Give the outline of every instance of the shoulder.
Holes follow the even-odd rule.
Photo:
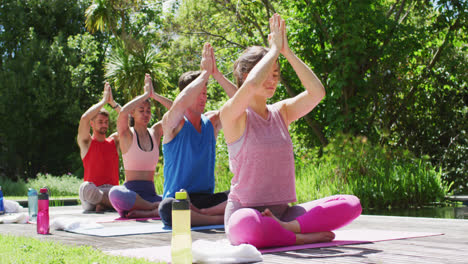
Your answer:
[[[210,121],[212,125],[212,126],[216,128],[216,127],[220,126],[220,112],[217,110],[213,111],[206,112],[206,113],[202,115],[202,120],[204,117],[205,122]]]
[[[152,126],[152,127],[148,129],[150,133],[151,134],[156,138],[158,138],[162,136],[163,134],[163,130],[162,121],[158,121],[157,123]]]
[[[119,134],[116,132],[115,132],[111,134],[106,140],[112,143],[112,142],[116,144],[117,146],[119,143]]]
[[[186,121],[185,117],[184,116],[177,126],[174,128],[170,128],[169,126],[165,125],[164,119],[163,117],[162,126],[161,132],[164,137],[163,140],[163,144],[165,144],[169,143],[178,135],[185,125]]]
[[[119,136],[118,132],[115,132],[109,136],[108,139],[108,140],[117,141],[119,140]]]
[[[279,113],[286,125],[289,122],[286,122],[288,115],[287,106],[287,102],[288,101],[284,100],[282,101],[281,101],[271,105],[268,105],[268,109],[274,114],[275,114]]]

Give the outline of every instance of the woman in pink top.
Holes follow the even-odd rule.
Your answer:
[[[158,211],[159,202],[163,199],[158,194],[157,196],[154,185],[154,176],[155,170],[159,157],[159,146],[162,133],[162,125],[159,121],[150,128],[147,127],[151,119],[151,104],[148,98],[153,98],[162,104],[167,108],[171,108],[172,102],[168,99],[159,95],[154,92],[150,75],[146,74],[145,79],[144,94],[135,98],[129,102],[122,108],[117,121],[117,128],[120,140],[120,146],[125,172],[125,182],[123,186],[116,186],[111,189],[109,193],[109,198],[113,206],[119,213],[123,217],[133,218],[146,217],[154,217],[159,216]],[[134,121],[134,127],[129,127],[129,115]]]
[[[296,202],[294,161],[292,143],[288,130],[289,124],[310,112],[321,100],[325,95],[324,87],[310,68],[306,65],[290,50],[287,40],[284,20],[276,13],[270,20],[269,49],[257,46],[248,48],[234,64],[234,74],[239,88],[237,92],[220,110],[220,117],[229,151],[230,167],[234,175],[231,184],[231,189],[225,214],[225,226],[228,237],[233,244],[249,243],[259,248],[330,241],[334,239],[334,230],[346,225],[360,215],[361,209],[359,199],[351,195],[337,195],[289,207],[289,203]],[[297,96],[267,106],[267,99],[274,95],[280,76],[279,66],[277,61],[279,54],[283,55],[293,67],[306,90]]]

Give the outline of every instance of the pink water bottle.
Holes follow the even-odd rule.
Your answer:
[[[49,234],[49,199],[48,192],[47,188],[41,188],[38,197],[38,204],[37,225],[37,233],[40,234]]]

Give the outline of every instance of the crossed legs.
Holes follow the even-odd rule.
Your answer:
[[[330,232],[346,225],[359,216],[362,211],[358,197],[350,195],[336,195],[287,208],[280,218],[276,217],[268,208],[261,213],[257,210],[250,208],[244,208],[234,211],[227,222],[227,234],[232,244],[250,243],[258,248],[330,241],[334,239],[334,233]]]

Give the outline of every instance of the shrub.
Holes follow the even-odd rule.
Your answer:
[[[418,158],[408,151],[400,149],[391,149],[385,146],[373,145],[364,137],[354,137],[347,135],[340,135],[330,141],[329,145],[324,148],[322,156],[306,165],[301,158],[296,167],[296,184],[298,191],[298,200],[302,202],[335,194],[353,194],[359,197],[364,208],[405,207],[420,206],[442,201],[448,192],[450,186],[442,182],[442,171],[432,166],[427,157]]]
[[[49,174],[45,174],[39,173],[36,178],[28,182],[27,187],[32,188],[39,190],[40,188],[47,187],[49,191],[49,195],[52,197],[61,196],[78,196],[80,184],[84,181],[71,174],[65,174],[61,176],[54,176]]]

